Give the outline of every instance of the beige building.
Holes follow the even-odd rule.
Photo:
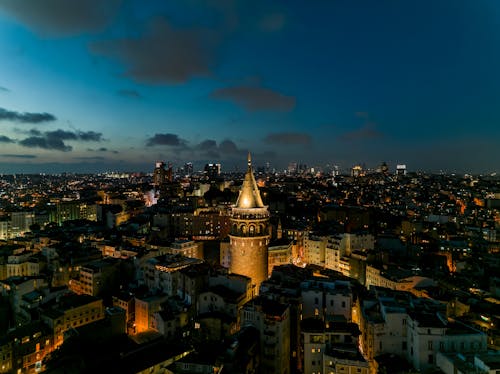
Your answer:
[[[230,245],[230,264],[229,268],[230,272],[247,276],[251,278],[256,296],[259,292],[260,283],[268,278],[268,247],[270,235],[269,234],[269,214],[268,207],[263,204],[253,173],[250,154],[248,157],[248,168],[236,204],[232,207],[231,218]]]
[[[151,329],[156,329],[155,320],[154,314],[161,310],[161,304],[166,301],[168,297],[164,295],[159,296],[151,296],[143,298],[135,298],[135,333],[141,333]]]
[[[0,271],[0,273],[3,273],[4,277],[0,279],[4,279],[15,276],[35,276],[39,275],[40,267],[39,262],[34,256],[33,258],[34,253],[30,251],[26,251],[21,253],[8,256],[7,263],[3,265],[0,265],[4,267],[4,272]]]
[[[141,267],[143,281],[150,291],[163,293],[169,296],[176,296],[180,291],[182,278],[180,271],[191,266],[202,263],[202,260],[176,255],[166,254],[148,259],[147,259]]]
[[[171,244],[168,250],[168,253],[181,255],[185,257],[195,258],[203,260],[203,242],[198,242],[187,240],[177,240]]]
[[[73,279],[69,280],[69,288],[74,292],[78,294],[84,294],[94,296],[99,295],[102,289],[110,283],[110,279],[118,272],[119,264],[118,260],[111,258],[107,258],[94,261],[84,266],[80,267],[78,277]]]
[[[64,332],[71,328],[74,328],[88,324],[104,318],[104,309],[102,300],[92,296],[71,294],[61,296],[58,303],[53,308],[47,309],[42,312],[41,318],[52,330],[54,337],[54,348],[60,347],[64,340]]]
[[[289,264],[292,263],[292,255],[293,243],[290,241],[281,239],[283,240],[276,241],[270,244],[268,250],[268,275],[270,276],[274,267],[276,266]]]
[[[304,240],[304,262],[321,266],[325,266],[325,251],[328,240],[328,236],[322,236],[316,235],[312,233],[308,233]]]
[[[334,318],[338,322],[325,320],[318,318],[307,318],[302,320],[301,326],[303,347],[303,373],[331,373],[367,373],[368,364],[364,360],[357,348],[357,343],[360,332],[356,324],[343,321],[339,318]]]
[[[334,374],[338,373],[347,374],[369,374],[369,365],[355,345],[350,346],[337,347],[329,349],[325,352],[323,362],[324,364],[323,373],[328,374]]]
[[[370,364],[371,373],[375,373],[377,369],[374,358],[383,354],[392,354],[405,358],[415,369],[423,371],[430,369],[435,369],[438,364],[437,359],[438,353],[453,353],[468,354],[485,352],[487,348],[487,336],[483,333],[457,321],[445,317],[445,306],[434,300],[416,297],[407,292],[395,291],[375,287],[372,291],[372,296],[363,300],[360,318],[360,326],[362,334],[361,347]]]

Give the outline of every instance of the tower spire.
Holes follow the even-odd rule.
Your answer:
[[[238,208],[260,208],[264,207],[257,184],[254,177],[253,173],[251,159],[251,155],[249,151],[247,159],[248,165],[247,171],[245,175],[238,199],[235,206]]]

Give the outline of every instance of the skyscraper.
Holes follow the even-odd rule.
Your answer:
[[[157,162],[156,162],[154,171],[153,172],[153,184],[158,187],[160,187],[164,184],[167,179],[166,175],[167,171],[165,169],[165,163],[161,161]]]
[[[236,204],[232,207],[231,216],[230,247],[230,272],[250,277],[252,284],[255,288],[254,294],[258,295],[260,283],[267,279],[269,232],[269,214],[268,207],[263,204],[253,173],[250,153],[248,156],[248,167]]]

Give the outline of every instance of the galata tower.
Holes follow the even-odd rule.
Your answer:
[[[268,207],[263,204],[253,173],[250,152],[248,155],[248,166],[242,186],[236,204],[232,207],[231,216],[230,247],[230,272],[243,275],[251,278],[252,286],[254,286],[254,295],[258,295],[261,282],[267,279],[268,275],[268,247],[270,235],[269,234],[269,214]]]

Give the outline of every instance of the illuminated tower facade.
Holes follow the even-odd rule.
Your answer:
[[[258,295],[260,283],[267,279],[268,269],[269,221],[269,214],[268,207],[263,204],[253,173],[250,153],[248,156],[248,168],[236,203],[232,208],[231,216],[230,247],[230,272],[248,276],[251,280],[254,287],[254,294]]]

